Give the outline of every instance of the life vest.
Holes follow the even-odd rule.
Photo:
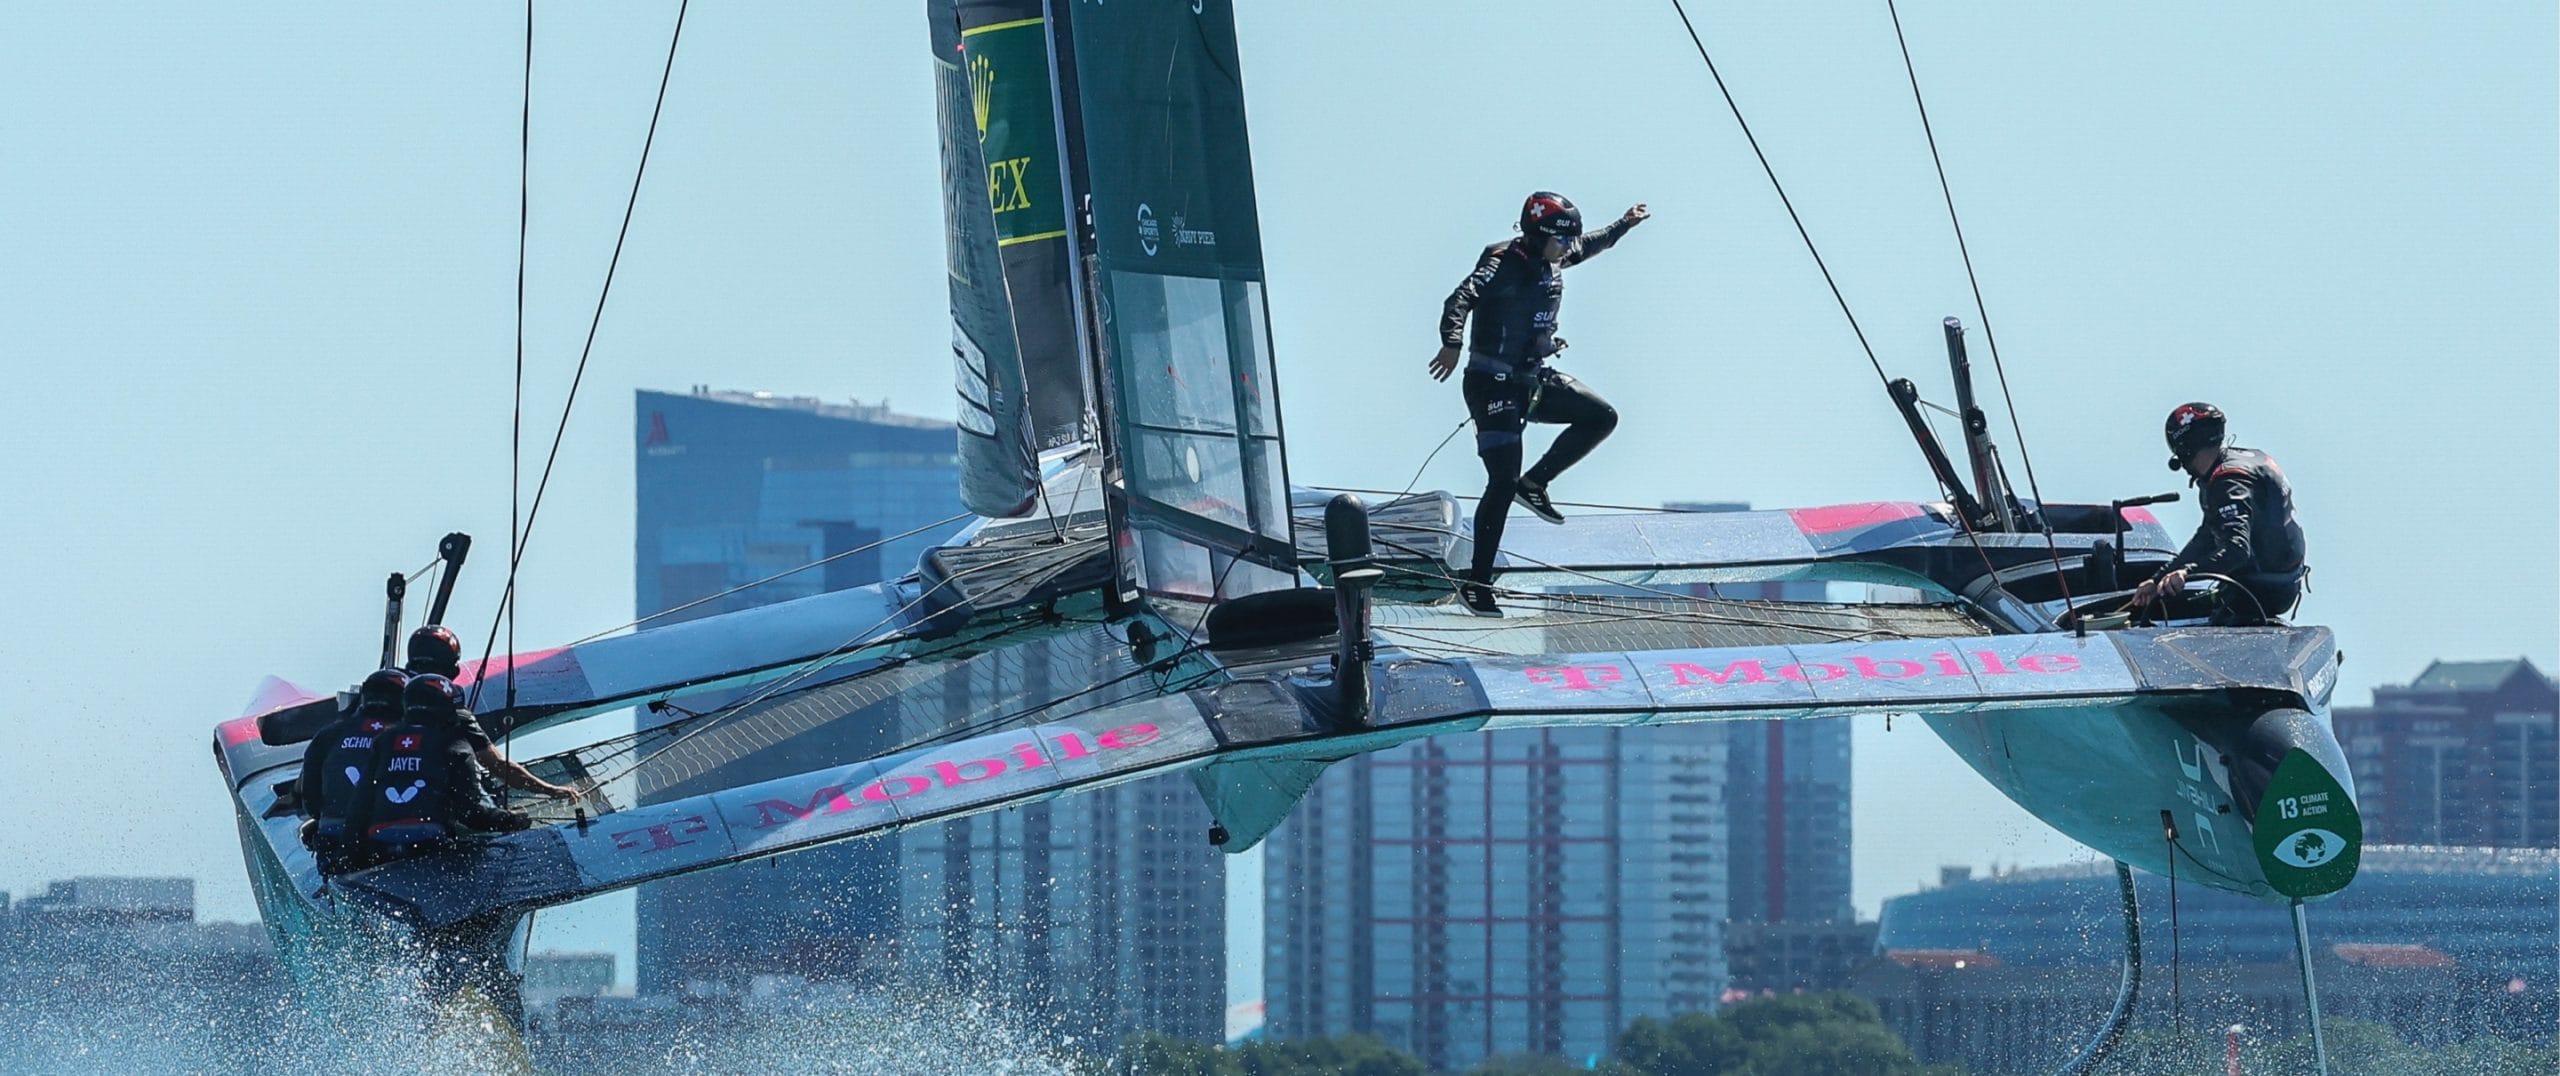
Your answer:
[[[1562,268],[1530,253],[1525,245],[1517,241],[1501,245],[1495,271],[1486,278],[1476,299],[1468,348],[1469,352],[1523,367],[1544,360],[1556,350],[1553,343],[1563,293]]]
[[[335,738],[319,762],[316,786],[319,792],[312,808],[318,837],[329,842],[344,842],[346,825],[372,756],[375,738],[396,725],[396,709],[384,707],[360,709],[354,717],[327,730],[323,735]]]
[[[363,783],[356,790],[357,805],[349,818],[361,821],[366,847],[397,853],[454,835],[457,821],[451,816],[455,782],[467,777],[453,766],[453,731],[415,723],[402,723],[375,735]]]

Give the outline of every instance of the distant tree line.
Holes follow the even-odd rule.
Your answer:
[[[1871,1004],[1850,994],[1836,992],[1756,998],[1715,1013],[1637,1019],[1618,1034],[1610,1056],[1590,1066],[1550,1055],[1494,1057],[1462,1076],[1861,1076],[1964,1076],[1957,1064],[1922,1065],[1882,1021]],[[1224,1048],[1152,1035],[1127,1040],[1116,1059],[1091,1071],[1129,1076],[1434,1076],[1421,1060],[1371,1035],[1348,1035],[1325,1038],[1255,1041]],[[2386,1025],[2332,1018],[2326,1026],[2332,1076],[2399,1076],[2426,1071],[2486,1076],[2549,1076],[2560,1071],[2560,1044],[2538,1048],[2483,1034],[2453,1045],[2422,1047],[2402,1042]],[[2145,1029],[2129,1034],[2099,1070],[2100,1076],[2180,1076],[2223,1071],[2224,1041],[2216,1031]],[[2244,1048],[2244,1070],[2253,1073],[2312,1072],[2312,1044],[2307,1034],[2284,1040],[2249,1042]]]

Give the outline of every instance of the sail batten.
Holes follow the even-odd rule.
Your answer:
[[[1059,169],[1045,20],[1037,0],[927,0],[938,83],[955,368],[960,406],[963,503],[990,518],[1019,515],[1032,507],[1038,488],[1038,454],[1084,442],[1087,395],[1073,320],[1064,189]]]

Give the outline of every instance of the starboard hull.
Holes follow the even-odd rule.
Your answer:
[[[2060,832],[2109,857],[2160,875],[2174,874],[2272,902],[2326,896],[2352,881],[2360,852],[2361,826],[2350,777],[2326,713],[2276,705],[2252,712],[2189,705],[2139,703],[2100,709],[1989,710],[1925,716],[1927,723],[1967,764],[2011,800]]]

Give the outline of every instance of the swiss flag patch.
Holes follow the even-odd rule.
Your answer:
[[[398,751],[416,751],[422,746],[422,737],[416,734],[405,734],[394,739],[394,748]]]

